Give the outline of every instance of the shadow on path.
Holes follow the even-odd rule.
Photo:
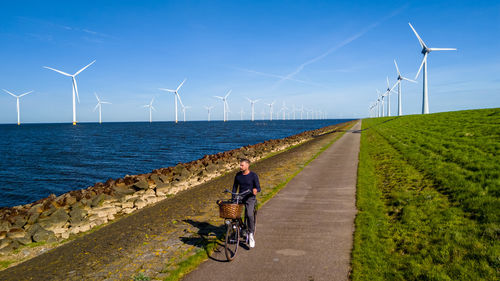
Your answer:
[[[182,222],[189,224],[198,229],[196,233],[188,237],[181,237],[180,239],[183,243],[197,247],[205,250],[209,258],[215,261],[222,262],[227,262],[224,250],[224,245],[223,240],[226,229],[225,225],[216,226],[206,222],[202,222],[196,221],[189,219],[187,219]]]

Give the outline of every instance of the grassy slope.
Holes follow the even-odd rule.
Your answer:
[[[364,120],[358,174],[357,204],[359,212],[357,218],[352,264],[352,280],[498,280],[500,267],[500,246],[498,242],[500,205],[500,162],[498,156],[500,145],[500,108],[435,114],[371,119]]]

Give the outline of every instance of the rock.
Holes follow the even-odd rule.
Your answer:
[[[123,184],[124,185],[117,186],[119,185],[114,186],[113,189],[115,192],[116,197],[122,197],[123,195],[127,195],[132,194],[136,191],[134,189],[130,187]]]
[[[32,237],[34,242],[46,242],[50,243],[58,241],[57,240],[53,231],[46,230],[40,227],[36,231],[33,235]]]
[[[11,228],[11,224],[9,222],[4,220],[5,221],[0,221],[0,231],[7,231]]]
[[[134,204],[133,202],[125,202],[121,203],[121,208],[133,208]]]
[[[78,205],[74,205],[72,208],[72,209],[69,214],[70,214],[70,216],[69,220],[71,224],[75,224],[79,223],[87,216],[88,212]]]
[[[110,196],[106,194],[99,194],[93,199],[91,203],[91,207],[95,208],[93,207],[101,206],[104,201],[105,200],[109,198],[110,198]]]
[[[10,239],[0,239],[0,249],[2,249],[6,247],[11,243],[12,243],[12,240]]]
[[[7,231],[0,231],[0,240],[5,239],[7,234]]]
[[[30,214],[29,215],[27,222],[29,224],[34,224],[36,222],[40,215],[40,213],[36,212],[34,212]]]
[[[134,207],[135,207],[139,209],[140,209],[146,206],[146,202],[143,199],[139,198],[140,199],[136,199],[134,202]]]
[[[26,233],[23,228],[13,228],[8,232],[7,233],[7,238],[13,239],[25,237]]]
[[[24,235],[26,236],[20,238],[16,238],[15,241],[19,242],[20,244],[25,245],[29,244],[33,242],[32,237],[28,235]]]
[[[168,184],[171,180],[171,178],[165,175],[160,175],[159,177],[161,181],[165,184]]]
[[[39,218],[38,220],[38,224],[45,229],[52,230],[50,229],[58,228],[62,227],[68,221],[69,217],[69,216],[63,208],[57,210],[48,217],[44,218]]]
[[[149,188],[149,184],[147,180],[143,178],[141,179],[135,183],[134,183],[133,187],[138,190],[145,190]]]
[[[14,221],[12,225],[13,227],[17,228],[21,228],[27,223],[27,219],[23,216],[16,216],[14,219]]]

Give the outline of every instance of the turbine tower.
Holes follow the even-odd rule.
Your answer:
[[[394,60],[394,62],[397,72],[397,80],[396,84],[398,85],[398,116],[402,116],[403,115],[402,110],[402,95],[401,82],[404,80],[415,83],[417,83],[416,81],[402,76],[398,67],[396,60]]]
[[[251,106],[251,121],[254,121],[254,104],[259,101],[260,101],[259,99],[255,100],[252,100],[248,98],[245,98],[250,102]]]
[[[181,101],[181,105],[183,113],[183,122],[186,122],[186,109],[192,108],[189,106],[184,106]]]
[[[427,47],[423,40],[421,38],[411,24],[412,23],[408,23],[419,41],[420,44],[422,48],[423,59],[419,69],[415,77],[415,81],[417,79],[423,67],[423,95],[422,110],[422,114],[429,114],[428,96],[427,73],[427,60],[428,54],[432,51],[445,51],[458,50],[455,48],[431,48]]]
[[[96,98],[98,102],[94,109],[94,113],[96,109],[99,108],[99,124],[103,123],[102,122],[102,117],[101,119],[102,113],[101,115],[102,109],[102,104],[111,104],[111,103],[103,101],[102,102],[96,93],[94,93]]]
[[[20,125],[20,98],[33,92],[34,91],[30,91],[22,94],[18,96],[4,89],[3,89],[5,92],[16,98],[17,108],[17,125]]]
[[[285,119],[286,121],[286,110],[288,109],[285,104],[285,102],[283,102],[281,110],[283,113],[282,117],[284,121]]]
[[[230,94],[232,91],[233,90],[229,90],[227,94],[223,97],[219,96],[214,96],[214,97],[222,100],[223,102],[224,112],[224,116],[223,121],[226,122],[227,120],[227,114],[229,110],[229,105],[228,107],[227,99]]]
[[[391,92],[393,92],[393,89],[396,87],[397,83],[392,86],[392,89],[390,86],[388,77],[386,77],[387,84],[387,88],[385,94],[384,92],[384,96],[387,96],[387,116],[391,116],[390,96]]]
[[[178,93],[179,90],[184,83],[185,83],[186,79],[184,79],[175,90],[167,89],[163,88],[159,88],[159,90],[160,90],[173,93],[174,94],[175,104],[175,123],[178,123],[178,99],[182,106],[182,102],[179,94]]]
[[[149,104],[143,106],[145,109],[146,107],[149,108],[149,118],[150,116],[149,121],[151,124],[152,120],[152,110],[153,110],[157,111],[156,110],[153,106],[154,98],[154,96]]]
[[[274,101],[271,103],[265,105],[269,106],[270,110],[270,121],[274,120],[273,119],[273,106],[276,101]]]
[[[95,62],[97,60],[94,60],[89,64],[78,71],[74,74],[72,75],[56,69],[50,67],[44,66],[44,68],[49,69],[64,75],[72,78],[72,89],[73,95],[72,93],[73,102],[72,100],[73,108],[73,125],[76,125],[77,122],[76,117],[76,108],[75,93],[79,103],[80,103],[77,84],[76,80],[76,76]]]
[[[209,106],[205,106],[206,111],[207,109],[208,115],[208,122],[210,122],[211,111],[213,108],[213,106],[207,107]]]

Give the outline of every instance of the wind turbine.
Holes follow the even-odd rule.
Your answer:
[[[381,112],[380,117],[384,117],[384,99],[385,95],[381,94],[381,93],[377,88],[376,91],[379,97],[380,103],[380,108],[379,108]]]
[[[98,102],[94,109],[94,112],[98,107],[99,109],[99,121],[100,125],[102,122],[101,115],[102,117],[101,113],[102,109],[102,104],[111,104],[111,103],[103,101],[102,102],[96,93],[94,93],[96,98]]]
[[[293,119],[294,121],[296,118],[296,110],[295,105],[292,105]]]
[[[300,116],[301,121],[303,118],[304,108],[302,104],[300,112],[301,113]]]
[[[384,96],[387,96],[387,116],[391,116],[391,113],[390,108],[391,110],[390,103],[390,95],[391,93],[398,83],[396,82],[392,87],[392,89],[390,86],[388,77],[386,77],[387,84],[387,88],[385,94],[384,92]]]
[[[4,91],[12,96],[16,98],[17,108],[17,125],[20,125],[20,98],[33,92],[34,91],[30,91],[22,94],[18,96],[4,89],[2,90]]]
[[[223,119],[225,123],[227,120],[227,112],[229,111],[229,107],[227,103],[227,98],[230,94],[232,90],[229,90],[227,94],[223,97],[219,96],[214,96],[214,97],[222,100],[223,101],[224,111],[224,117]]]
[[[254,100],[252,100],[248,98],[245,98],[250,102],[251,106],[251,121],[254,121],[254,104],[259,101],[260,101],[260,99]]]
[[[94,60],[89,64],[78,71],[76,73],[72,75],[56,69],[50,67],[44,66],[44,68],[49,69],[64,75],[72,78],[72,89],[73,95],[72,93],[73,102],[72,100],[73,108],[73,125],[76,125],[77,121],[76,120],[76,108],[75,93],[79,103],[80,103],[76,79],[76,76],[95,62],[97,60]]]
[[[211,110],[213,109],[213,106],[207,107],[209,106],[205,106],[205,109],[207,109],[208,115],[208,121],[210,121]]]
[[[163,88],[159,88],[159,90],[160,90],[173,93],[174,94],[175,104],[175,123],[178,123],[178,104],[177,106],[178,101],[178,99],[182,106],[182,102],[179,94],[178,93],[179,90],[184,83],[185,83],[186,79],[184,79],[175,90],[167,89]]]
[[[244,120],[243,119],[243,115],[244,111],[242,107],[240,110],[240,121]]]
[[[267,107],[268,105],[270,109],[270,121],[274,120],[273,119],[273,106],[276,101],[272,101],[274,102],[267,104],[266,102]]]
[[[181,101],[181,105],[183,113],[183,121],[186,122],[186,109],[192,108],[189,106],[184,106]]]
[[[281,110],[283,113],[283,120],[286,120],[286,110],[288,110],[288,109],[285,104],[285,102],[283,102]]]
[[[402,97],[401,82],[404,80],[415,83],[417,83],[416,81],[402,76],[398,67],[396,60],[394,60],[394,62],[397,72],[397,80],[396,84],[398,85],[398,116],[402,116]]]
[[[150,122],[151,124],[152,120],[152,110],[156,110],[155,111],[157,110],[152,106],[154,105],[152,105],[154,101],[154,97],[153,97],[150,103],[146,105],[143,106],[145,109],[146,107],[149,108]]]
[[[408,23],[416,36],[417,37],[422,48],[423,59],[419,69],[415,77],[415,81],[417,79],[423,67],[423,97],[422,110],[422,114],[429,114],[428,96],[427,73],[427,60],[428,54],[432,51],[445,51],[458,50],[455,48],[431,48],[427,47],[423,40],[421,38],[411,24],[412,23]]]

